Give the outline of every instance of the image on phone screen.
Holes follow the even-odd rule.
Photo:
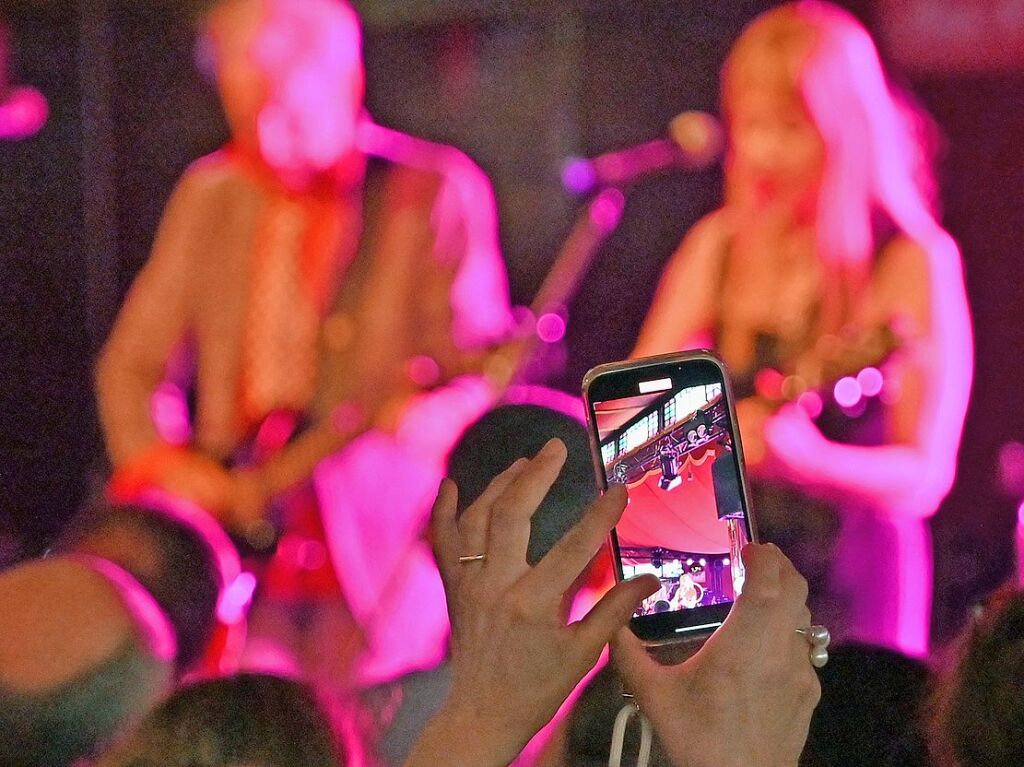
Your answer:
[[[719,367],[702,362],[697,365],[683,365],[668,371],[655,367],[643,374],[633,370],[607,386],[594,385],[590,407],[607,484],[625,484],[629,501],[615,532],[619,568],[623,578],[651,572],[661,581],[661,588],[638,606],[635,619],[697,610],[709,621],[675,620],[677,632],[717,626],[742,588],[744,573],[739,551],[750,537],[733,430]],[[597,400],[602,391],[623,395]]]

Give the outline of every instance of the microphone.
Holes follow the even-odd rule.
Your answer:
[[[650,175],[672,169],[698,171],[709,167],[719,159],[724,148],[723,132],[719,121],[712,115],[699,111],[687,111],[678,115],[669,122],[668,136],[620,150],[606,153],[593,158],[569,158],[563,166],[561,175],[564,189],[579,196],[599,187],[628,185]]]

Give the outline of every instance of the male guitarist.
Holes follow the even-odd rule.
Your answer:
[[[493,195],[485,176],[464,154],[374,126],[363,110],[363,72],[358,21],[353,9],[338,0],[225,0],[210,13],[207,29],[232,142],[188,169],[169,202],[149,261],[134,283],[99,361],[97,383],[101,419],[114,469],[113,490],[127,495],[154,484],[216,512],[228,528],[248,536],[261,529],[265,503],[280,492],[297,509],[319,508],[344,601],[329,577],[317,581],[318,597],[272,568],[255,626],[319,655],[342,645],[337,628],[358,626],[357,664],[328,659],[338,685],[356,675],[360,684],[380,681],[439,660],[447,630],[443,596],[432,560],[419,539],[447,450],[463,428],[492,403],[492,391],[482,377],[458,374],[481,366],[485,348],[508,335],[512,326],[504,268],[497,245]],[[176,445],[162,434],[150,411],[153,395],[166,375],[184,370],[195,393],[195,415],[188,443]],[[326,560],[321,543],[285,534],[275,559],[315,570]],[[239,469],[233,458],[257,439],[298,432],[279,452],[256,466]],[[409,608],[415,609],[415,626],[406,628]],[[298,613],[306,617],[302,632],[294,626]]]

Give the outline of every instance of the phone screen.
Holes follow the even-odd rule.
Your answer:
[[[744,573],[739,551],[752,536],[740,452],[722,366],[712,357],[705,355],[681,355],[667,361],[643,362],[588,377],[587,394],[589,416],[605,484],[624,484],[630,501],[612,536],[620,578],[653,572],[660,580],[662,588],[639,605],[632,623],[635,633],[646,639],[665,639],[712,629],[721,623],[742,587]]]

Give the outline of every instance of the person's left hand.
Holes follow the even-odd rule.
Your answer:
[[[827,452],[829,443],[808,415],[799,405],[789,403],[764,423],[764,443],[767,450],[766,465],[770,474],[798,483],[805,484],[813,482],[820,477],[819,463]]]
[[[616,486],[591,506],[581,521],[531,570],[526,559],[531,517],[559,474],[566,457],[564,444],[553,439],[532,460],[520,459],[493,481],[476,502],[457,519],[457,490],[451,481],[443,482],[435,508],[432,529],[435,551],[445,588],[452,627],[451,654],[453,682],[448,702],[428,728],[406,765],[506,765],[553,715],[587,671],[594,666],[605,644],[629,619],[640,600],[655,592],[660,584],[652,575],[619,583],[606,594],[583,620],[568,625],[563,610],[563,596],[600,548],[625,507],[625,490]],[[482,560],[459,561],[479,554]]]

